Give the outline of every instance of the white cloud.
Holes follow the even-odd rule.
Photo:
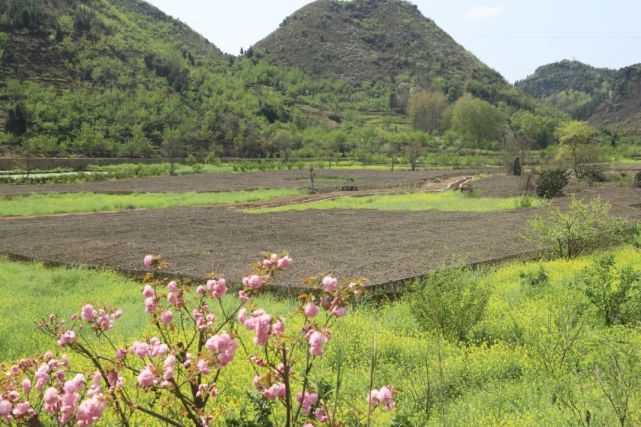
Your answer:
[[[470,21],[488,20],[496,18],[503,14],[504,9],[500,6],[491,6],[481,5],[474,8],[467,12],[465,16],[465,20]]]

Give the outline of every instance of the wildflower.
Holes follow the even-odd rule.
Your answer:
[[[337,288],[338,286],[338,282],[336,278],[329,275],[323,278],[322,283],[323,286],[326,292],[330,293],[334,292]]]
[[[312,318],[316,316],[319,312],[319,308],[314,302],[310,302],[305,305],[303,310],[305,315],[306,316]]]

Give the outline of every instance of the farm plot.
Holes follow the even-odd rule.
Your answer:
[[[210,192],[286,188],[295,188],[300,189],[310,187],[309,171],[304,170],[278,171],[184,175],[92,182],[72,184],[18,185],[0,185],[0,194],[5,196],[31,194],[84,192],[91,193],[134,193],[153,192],[157,193],[178,192]],[[418,171],[393,171],[321,169],[315,171],[315,187],[320,190],[338,190],[344,185],[354,186],[360,189],[372,189],[398,187],[417,186],[427,181],[438,178],[442,179],[455,176],[472,175],[480,171],[476,169],[461,169]],[[491,172],[497,169],[485,168],[480,172]]]

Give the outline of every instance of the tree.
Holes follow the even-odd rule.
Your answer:
[[[600,155],[596,152],[594,143],[598,135],[598,131],[585,122],[579,121],[569,121],[560,126],[557,133],[559,144],[557,154],[557,158],[562,158],[566,156],[570,156],[572,161],[573,169],[578,177],[580,173],[579,166],[582,164],[589,163],[597,159]]]
[[[452,126],[461,136],[465,144],[478,148],[488,148],[488,143],[498,140],[504,120],[501,114],[496,108],[486,101],[476,98],[470,94],[466,94],[454,104],[452,112]]]
[[[426,139],[426,135],[421,132],[416,132],[412,133],[408,133],[400,135],[400,143],[407,157],[408,162],[412,171],[415,171],[417,167],[418,159],[422,156]]]
[[[285,162],[289,162],[289,155],[294,143],[294,139],[291,131],[282,129],[277,131],[273,138],[272,144],[275,151],[281,155]]]
[[[170,175],[174,175],[175,171],[175,164],[177,159],[184,154],[185,146],[182,133],[178,128],[166,128],[163,133],[162,149],[163,153],[170,161]]]
[[[431,134],[443,132],[443,121],[444,115],[449,105],[447,96],[440,92],[435,92],[420,91],[411,95],[408,106],[408,115],[415,129],[427,132]]]

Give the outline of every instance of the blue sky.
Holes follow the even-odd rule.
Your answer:
[[[414,0],[421,11],[487,64],[501,73],[510,81],[521,79],[532,73],[538,66],[563,59],[576,59],[596,66],[617,68],[641,62],[641,0],[487,0]],[[147,0],[170,15],[180,19],[202,34],[224,51],[237,54],[241,46],[246,47],[264,37],[274,30],[284,18],[310,1],[304,0]]]

